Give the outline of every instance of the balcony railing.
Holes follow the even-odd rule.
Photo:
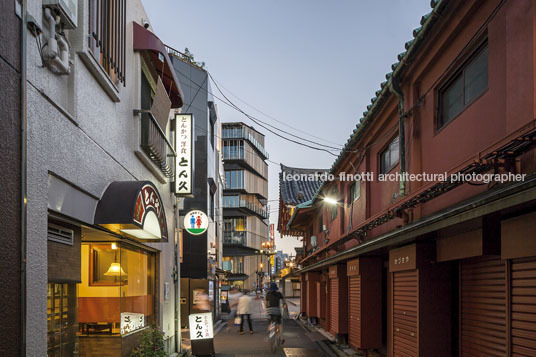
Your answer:
[[[238,245],[250,247],[255,248],[259,247],[261,242],[267,238],[260,235],[250,231],[230,231],[224,230],[223,235],[223,244],[228,245]]]
[[[251,145],[253,145],[266,159],[270,158],[268,152],[264,149],[263,145],[256,140],[252,134],[248,132],[243,128],[229,128],[223,130],[222,139],[244,139],[249,141]],[[236,157],[232,159],[241,159],[244,157]]]
[[[246,231],[224,231],[224,236],[223,243],[229,245],[238,245],[247,246],[248,244]]]
[[[223,202],[223,208],[240,208],[247,209],[251,211],[252,211],[265,219],[269,217],[269,214],[267,209],[262,208],[255,204],[245,200],[235,199],[230,199],[228,200],[224,199]],[[228,196],[223,196],[226,197],[230,197]]]
[[[143,151],[151,160],[156,166],[158,166],[166,177],[173,177],[174,173],[174,161],[176,156],[176,152],[163,131],[154,117],[150,112],[141,112],[141,143],[140,145]]]

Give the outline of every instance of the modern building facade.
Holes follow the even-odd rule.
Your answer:
[[[223,238],[223,269],[228,271],[227,279],[231,284],[250,289],[257,287],[263,277],[268,271],[268,267],[260,253],[262,243],[269,241],[268,228],[269,211],[267,207],[268,187],[268,164],[264,161],[268,158],[268,154],[264,148],[264,135],[244,123],[237,122],[233,123],[222,123],[222,140],[225,177],[225,186],[223,200],[223,213],[224,219]]]
[[[300,260],[302,289],[301,309],[310,318],[355,349],[374,350],[386,356],[536,356],[536,248],[534,241],[536,202],[535,180],[536,164],[534,146],[536,140],[535,45],[536,4],[532,1],[434,1],[431,12],[422,17],[421,23],[388,74],[329,172],[337,177],[341,173],[373,173],[374,179],[324,182],[310,201],[296,207],[287,225],[288,230],[304,232],[304,257]],[[445,175],[423,177],[423,173]],[[502,174],[505,181],[496,176],[482,176]]]
[[[192,113],[194,120],[194,160],[195,166],[193,190],[193,197],[185,197],[180,204],[181,223],[185,215],[192,210],[201,210],[208,216],[209,222],[207,231],[200,235],[193,235],[181,229],[182,245],[181,284],[181,298],[187,302],[181,305],[182,315],[186,316],[195,310],[193,298],[195,290],[203,289],[207,291],[215,312],[215,317],[219,316],[219,289],[220,281],[216,272],[221,269],[223,244],[223,218],[222,204],[224,177],[221,150],[221,123],[217,113],[217,107],[212,96],[209,83],[208,73],[184,54],[168,47],[173,69],[181,85],[184,98],[183,113]],[[182,319],[183,326],[187,326],[188,320]]]
[[[173,112],[183,106],[183,94],[164,45],[153,32],[140,1],[117,1],[89,0],[65,2],[28,0],[26,17],[31,20],[25,44],[27,55],[25,92],[27,99],[27,216],[23,228],[27,233],[26,245],[25,312],[22,316],[25,336],[24,354],[29,356],[128,355],[144,331],[154,324],[166,333],[165,347],[171,352],[177,349],[177,304],[176,253],[177,201],[172,183],[175,179],[175,154]]]

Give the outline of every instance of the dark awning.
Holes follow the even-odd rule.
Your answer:
[[[133,47],[135,51],[146,51],[150,54],[151,58],[155,64],[156,71],[161,78],[165,88],[168,92],[172,104],[171,108],[180,108],[184,105],[182,91],[179,82],[175,75],[172,64],[164,45],[156,35],[135,22],[133,24]],[[162,55],[164,59],[164,63],[159,59],[159,55]]]
[[[249,277],[247,274],[239,273],[228,273],[226,276],[226,280],[231,281],[241,281],[245,280]]]
[[[155,186],[149,181],[115,181],[108,186],[98,203],[95,212],[94,223],[119,234],[126,234],[132,237],[142,240],[168,240],[167,222],[165,215],[165,210],[160,196]]]
[[[256,255],[260,253],[260,251],[254,248],[246,247],[248,246],[232,245],[224,245],[223,250],[223,256],[247,256]]]

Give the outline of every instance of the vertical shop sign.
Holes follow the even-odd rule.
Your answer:
[[[175,150],[177,155],[176,159],[175,182],[175,194],[179,196],[191,196],[193,193],[193,137],[193,129],[194,119],[192,114],[176,114],[175,117],[176,132],[175,137]]]
[[[192,354],[197,355],[203,355],[207,354],[210,355],[214,354],[213,337],[214,339],[212,312],[207,313],[191,314],[190,313],[189,318],[191,349]]]

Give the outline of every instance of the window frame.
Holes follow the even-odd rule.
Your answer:
[[[456,68],[452,73],[448,75],[436,89],[436,105],[434,125],[435,133],[434,135],[437,134],[455,120],[462,114],[475,102],[485,94],[489,89],[489,48],[487,38],[481,41],[474,49]],[[488,66],[487,77],[487,87],[465,104],[465,71],[473,62],[478,57],[482,54],[484,50],[488,50],[487,61]],[[443,105],[442,100],[443,95],[458,78],[463,78],[462,95],[463,101],[461,110],[455,115],[447,121],[442,120],[443,115],[442,112]]]
[[[349,204],[352,204],[360,198],[360,181],[355,181],[350,185],[349,190]],[[356,191],[356,186],[359,189],[357,190]],[[357,191],[357,195],[355,194]]]
[[[392,169],[398,165],[400,161],[400,137],[398,132],[393,136],[391,138],[379,153],[378,156],[378,170],[381,174],[385,174],[389,173]],[[389,159],[391,159],[391,153],[390,155],[391,146],[394,142],[397,138],[399,142],[398,147],[398,157],[396,161],[392,164],[391,164],[386,168],[383,167],[383,157],[384,153],[389,152]]]

